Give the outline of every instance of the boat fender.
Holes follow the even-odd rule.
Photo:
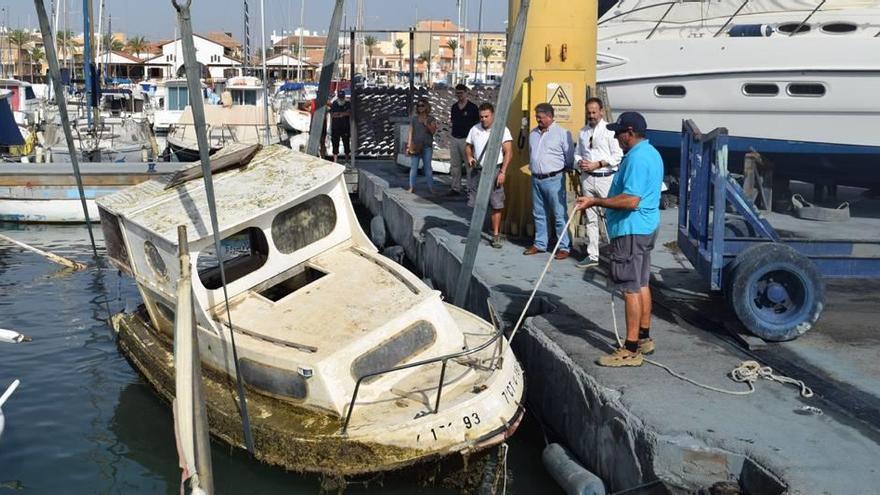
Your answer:
[[[567,449],[556,443],[550,443],[543,451],[542,458],[544,466],[554,479],[567,495],[606,495],[604,484],[600,478],[582,466]]]
[[[794,194],[791,201],[793,208],[794,215],[798,218],[817,221],[834,222],[842,222],[850,219],[850,210],[848,202],[844,202],[835,208],[830,208],[820,207],[808,202],[799,194]]]
[[[33,339],[27,336],[15,331],[4,329],[0,329],[0,342],[9,343],[14,343],[29,342]]]
[[[769,37],[774,33],[774,29],[772,26],[765,24],[740,24],[734,25],[728,30],[728,35],[731,37]]]
[[[370,239],[379,251],[385,247],[387,240],[387,234],[384,219],[381,215],[375,215],[370,222]]]

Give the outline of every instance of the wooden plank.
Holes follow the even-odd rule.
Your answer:
[[[262,147],[258,144],[253,145],[238,147],[227,152],[220,150],[217,155],[211,158],[211,170],[212,174],[231,169],[246,166],[253,158]],[[166,190],[180,185],[189,181],[203,177],[201,161],[194,163],[190,168],[177,172],[165,187]]]
[[[7,186],[11,187],[18,186],[28,187],[51,186],[76,186],[76,178],[72,175],[19,175],[15,176],[9,175],[0,175],[0,186]],[[159,176],[161,174],[151,173],[141,173],[137,174],[103,174],[83,175],[82,177],[84,186],[124,186],[138,184]]]

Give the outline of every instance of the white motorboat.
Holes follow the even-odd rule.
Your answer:
[[[631,110],[641,112],[647,119],[651,141],[662,150],[669,166],[678,162],[682,119],[692,119],[703,128],[727,127],[730,137],[731,164],[742,163],[741,156],[752,148],[773,160],[778,176],[830,184],[880,186],[880,135],[875,131],[880,123],[880,96],[875,87],[880,74],[880,57],[873,55],[880,46],[880,2],[837,0],[749,0],[693,1],[621,0],[600,18],[597,77],[615,113]]]
[[[145,306],[135,312],[112,317],[120,349],[166,400],[174,397],[173,337],[179,268],[177,226],[187,226],[194,308],[205,384],[203,388],[212,434],[235,446],[244,447],[236,395],[229,382],[236,376],[230,333],[234,335],[258,459],[298,471],[329,473],[339,476],[390,470],[429,460],[474,453],[501,442],[515,430],[521,418],[524,381],[521,368],[499,328],[446,302],[407,269],[380,255],[359,227],[344,181],[344,167],[277,145],[262,149],[246,166],[214,175],[217,219],[224,243],[238,243],[233,256],[225,260],[227,308],[210,226],[209,207],[201,178],[167,188],[168,180],[150,181],[98,200],[108,255],[119,269],[135,278]]]
[[[317,85],[294,82],[289,82],[281,85],[273,97],[273,107],[280,116],[280,123],[286,130],[298,133],[310,133],[311,115],[309,109],[313,101],[317,96]]]
[[[278,121],[272,108],[268,109],[268,126],[264,104],[265,87],[259,78],[248,76],[229,78],[226,84],[226,89],[221,100],[223,105],[204,105],[205,120],[208,131],[208,138],[212,153],[228,145],[236,143],[244,145],[259,144],[273,144],[288,140],[286,134],[282,137],[277,125]],[[179,161],[185,162],[199,160],[199,152],[191,106],[187,106],[180,117],[178,123],[171,126],[167,136],[167,141],[171,154]]]
[[[159,135],[164,135],[168,133],[171,126],[177,124],[186,107],[189,105],[189,97],[186,79],[170,79],[165,81],[157,88],[154,100],[159,108],[153,111],[153,128],[155,133]],[[201,84],[204,92],[205,85]]]

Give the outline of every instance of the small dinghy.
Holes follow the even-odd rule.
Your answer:
[[[112,320],[121,351],[166,400],[174,398],[173,333],[179,276],[177,226],[187,227],[194,309],[203,373],[203,388],[211,433],[234,446],[244,448],[230,331],[234,336],[257,459],[292,470],[346,476],[397,469],[422,462],[469,455],[505,441],[522,420],[523,372],[501,331],[495,325],[443,301],[441,295],[403,267],[380,255],[360,228],[346,190],[342,166],[276,145],[260,150],[246,166],[214,174],[217,216],[221,234],[229,307],[225,303],[203,180],[197,178],[168,188],[170,178],[158,178],[98,199],[108,254],[117,267],[135,279],[145,305],[135,312],[116,315]]]

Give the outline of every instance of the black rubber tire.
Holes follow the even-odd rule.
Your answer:
[[[755,237],[756,235],[755,229],[741,216],[727,214],[725,220],[725,226],[724,230],[725,234],[725,238],[732,238]]]
[[[755,245],[743,251],[734,262],[727,297],[732,308],[743,325],[754,334],[768,341],[785,341],[794,339],[809,330],[819,318],[825,303],[824,285],[818,272],[810,260],[785,244],[769,242]]]

